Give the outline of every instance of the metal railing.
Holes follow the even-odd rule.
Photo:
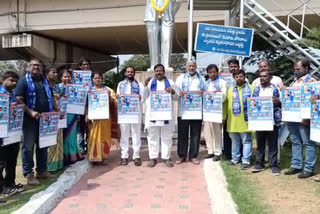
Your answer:
[[[271,2],[287,15],[287,27],[290,28],[290,20],[292,20],[299,24],[300,26],[300,31],[298,35],[302,38],[304,34],[305,30],[309,32],[310,30],[311,29],[306,26],[305,25],[305,17],[307,10],[311,11],[313,14],[319,16],[320,19],[320,13],[316,12],[309,4],[312,0],[295,0],[300,3],[300,5],[292,10],[290,11],[287,10],[282,7],[279,3],[274,0],[271,1]],[[301,21],[294,16],[294,13],[302,9],[301,20]]]

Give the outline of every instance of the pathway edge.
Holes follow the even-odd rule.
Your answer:
[[[19,209],[13,212],[13,214],[46,214],[51,212],[59,202],[64,195],[88,172],[92,165],[87,159],[85,159],[76,163],[70,167],[65,170],[64,173],[59,176],[58,180],[49,186],[44,190],[32,196],[28,202],[23,206]]]
[[[232,198],[231,193],[227,190],[228,184],[225,175],[219,161],[215,162],[210,159],[205,159],[203,166],[204,173],[208,191],[209,195],[212,214],[238,214],[238,208],[233,199]]]

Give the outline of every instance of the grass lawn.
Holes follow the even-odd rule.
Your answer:
[[[40,180],[41,185],[37,186],[29,186],[25,184],[25,179],[22,174],[22,170],[21,165],[22,165],[21,160],[21,153],[20,153],[18,158],[16,178],[16,183],[21,183],[24,185],[25,191],[21,193],[15,195],[11,197],[5,199],[7,202],[3,204],[0,204],[0,214],[8,214],[18,209],[28,202],[31,196],[47,188],[50,184],[54,183],[57,179],[63,172],[63,169],[56,173],[57,177],[56,178],[49,180]]]
[[[263,200],[261,192],[261,188],[255,183],[247,179],[248,174],[241,173],[240,167],[231,167],[227,165],[227,161],[221,161],[221,165],[224,171],[228,184],[228,189],[232,195],[233,199],[238,206],[240,214],[264,214],[268,213],[269,207],[263,203]]]
[[[316,198],[320,197],[320,185],[312,181],[312,179],[306,180],[297,179],[294,175],[293,177],[288,177],[283,174],[290,166],[291,156],[291,144],[287,142],[281,150],[280,166],[282,170],[282,176],[277,177],[270,175],[271,173],[269,168],[263,173],[255,174],[255,177],[251,172],[251,168],[246,171],[239,170],[239,165],[235,166],[228,166],[226,161],[222,161],[221,165],[224,171],[228,184],[228,188],[236,204],[238,205],[240,214],[255,214],[276,213],[280,213],[273,210],[273,205],[272,201],[268,201],[267,195],[271,193],[265,188],[273,187],[273,200],[277,195],[289,194],[293,189],[289,187],[295,185],[295,181],[299,185],[305,184],[309,188],[314,188],[315,194],[312,195]],[[304,204],[296,197],[296,202],[302,206],[309,206]],[[294,192],[299,196],[304,194],[304,192],[300,190],[302,192]],[[320,160],[320,154],[318,154],[318,161],[317,166],[319,166]],[[290,204],[295,204],[291,200],[288,205],[290,209]],[[255,155],[254,153],[251,159],[255,159]],[[283,188],[288,185],[289,188]],[[299,191],[297,188],[293,191]],[[261,179],[257,179],[256,175]],[[254,160],[251,162],[254,163]]]

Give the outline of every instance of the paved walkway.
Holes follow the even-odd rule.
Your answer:
[[[169,168],[165,166],[163,162],[159,162],[153,169],[146,166],[148,158],[147,153],[147,148],[144,146],[142,153],[143,164],[139,167],[134,166],[132,160],[128,166],[119,166],[119,151],[112,151],[109,158],[110,164],[105,166],[94,166],[89,173],[80,180],[51,213],[58,214],[66,213],[71,214],[88,213],[92,214],[96,213],[111,214],[125,213],[136,214],[163,214],[195,214],[207,214],[211,213],[211,209],[209,197],[203,171],[203,161],[200,165],[196,166],[189,162]],[[173,159],[176,159],[176,146],[173,149]]]

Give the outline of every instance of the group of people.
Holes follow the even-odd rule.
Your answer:
[[[113,141],[120,140],[121,157],[120,164],[127,165],[129,161],[129,139],[132,138],[133,158],[134,165],[140,166],[142,162],[140,156],[142,121],[142,110],[140,114],[138,123],[117,123],[117,99],[122,95],[138,95],[141,108],[145,104],[145,129],[147,133],[149,159],[148,166],[153,167],[157,164],[160,152],[164,164],[169,167],[189,161],[197,166],[200,162],[198,158],[202,123],[208,153],[205,157],[217,162],[223,157],[231,159],[227,164],[232,165],[240,164],[240,168],[245,170],[250,168],[252,152],[252,132],[248,130],[247,99],[251,97],[269,96],[273,98],[274,108],[274,126],[272,131],[256,131],[257,148],[256,159],[252,172],[259,172],[265,169],[264,159],[266,143],[268,144],[269,158],[272,174],[277,175],[281,174],[278,162],[278,127],[282,124],[278,114],[281,109],[280,90],[284,88],[281,78],[272,75],[270,62],[262,60],[259,64],[259,77],[251,86],[246,78],[244,70],[240,69],[239,61],[233,58],[228,62],[229,70],[233,77],[235,84],[229,87],[226,81],[220,78],[218,68],[214,63],[207,66],[207,81],[197,70],[197,65],[195,61],[189,60],[186,65],[186,72],[178,77],[176,82],[166,77],[165,68],[161,63],[154,66],[154,76],[147,79],[142,83],[135,78],[135,68],[129,65],[125,70],[125,79],[118,84],[117,91],[103,85],[103,75],[98,72],[92,71],[92,85],[88,91],[104,90],[109,94],[109,119],[87,120],[88,105],[84,115],[66,114],[67,128],[58,130],[57,139],[57,144],[48,148],[39,148],[39,119],[44,112],[60,111],[58,103],[60,98],[66,97],[66,86],[71,83],[72,76],[72,69],[62,69],[58,74],[55,68],[51,67],[43,72],[43,65],[40,59],[32,59],[24,76],[20,78],[16,73],[8,71],[3,74],[3,83],[0,89],[0,93],[10,94],[10,105],[24,105],[23,136],[21,145],[22,151],[22,165],[23,173],[29,185],[40,185],[39,179],[48,179],[54,176],[53,172],[76,162],[85,159],[80,149],[87,152],[88,160],[96,164],[106,164]],[[292,155],[291,168],[284,174],[291,175],[299,173],[298,178],[307,178],[314,174],[317,148],[316,143],[310,140],[310,134],[308,121],[304,120],[300,123],[288,122],[292,147]],[[221,93],[223,102],[223,123],[208,122],[201,119],[184,119],[180,108],[181,98],[190,91],[195,91],[202,93],[208,91]],[[178,158],[174,163],[171,159],[172,139],[175,127],[175,115],[172,107],[172,120],[151,120],[150,115],[150,104],[151,94],[158,91],[166,91],[171,97],[173,102],[178,101],[178,113],[177,117],[178,133],[178,145],[177,152]],[[19,142],[6,146],[0,146],[0,191],[7,196],[23,190],[22,185],[15,183],[15,170],[20,146]],[[298,59],[295,64],[294,69],[295,80],[292,86],[299,86],[306,82],[315,81],[309,74],[309,62],[304,59]],[[91,70],[90,60],[83,58],[79,64],[79,70]],[[36,176],[34,172],[34,149],[36,154]],[[303,166],[303,150],[306,146],[306,158]],[[86,135],[88,139],[87,146],[83,146]]]

